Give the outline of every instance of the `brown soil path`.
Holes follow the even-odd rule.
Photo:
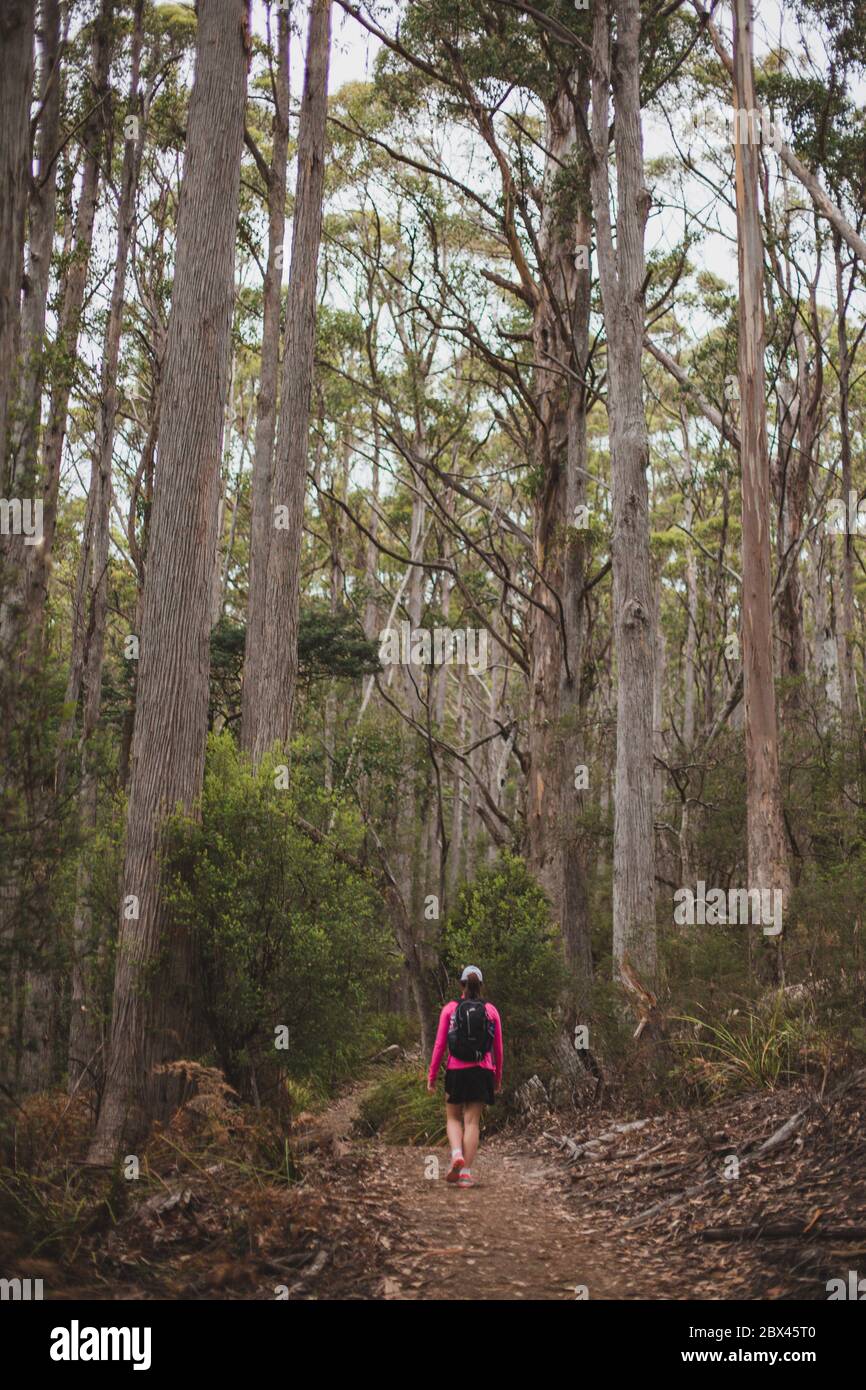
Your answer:
[[[484,1146],[472,1170],[478,1185],[468,1190],[445,1183],[448,1159],[447,1149],[430,1151],[377,1145],[371,1184],[384,1186],[396,1196],[405,1227],[394,1234],[394,1272],[384,1283],[381,1296],[414,1300],[566,1300],[628,1296],[599,1246],[580,1234],[580,1218],[566,1207],[558,1171],[535,1154],[506,1139],[494,1139]],[[432,1176],[437,1160],[440,1177]]]
[[[361,1086],[342,1098],[321,1117],[319,1127],[336,1157],[352,1168],[353,1202],[384,1257],[385,1273],[366,1297],[407,1300],[566,1300],[640,1297],[631,1269],[586,1230],[562,1169],[513,1136],[484,1137],[473,1171],[477,1186],[466,1190],[445,1182],[449,1159],[447,1148],[399,1147],[353,1136],[353,1122],[366,1087]]]

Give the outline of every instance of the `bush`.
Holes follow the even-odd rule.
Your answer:
[[[693,1037],[677,1040],[687,1054],[682,1076],[707,1099],[717,1100],[752,1089],[772,1089],[828,1071],[832,1054],[832,1040],[804,1013],[790,1015],[784,992],[779,992],[767,1007],[734,1016],[722,1023],[685,1015],[680,1021],[692,1026]]]
[[[361,1134],[368,1136],[377,1135],[394,1144],[433,1145],[441,1143],[445,1139],[444,1106],[441,1096],[428,1094],[425,1080],[420,1078],[416,1070],[396,1070],[380,1082],[365,1096],[360,1105],[356,1127]]]
[[[353,1070],[377,1036],[373,1004],[390,976],[390,938],[383,903],[373,883],[299,828],[298,820],[325,820],[331,806],[298,806],[301,788],[275,789],[274,769],[265,764],[255,773],[226,734],[210,738],[200,823],[176,817],[168,834],[168,897],[176,924],[194,932],[198,956],[197,987],[220,1067],[238,1091],[277,1100],[287,1077],[330,1087]],[[361,842],[361,833],[338,805],[333,838],[351,853]],[[277,1048],[277,1028],[287,1028],[287,1047]]]
[[[505,1074],[512,1091],[536,1071],[548,1071],[550,1050],[557,1031],[557,1010],[567,978],[559,936],[551,923],[548,901],[522,859],[506,851],[493,865],[484,868],[473,882],[463,887],[442,931],[442,961],[459,994],[459,975],[468,962],[477,964],[483,972],[485,993],[502,1015],[505,1050]]]

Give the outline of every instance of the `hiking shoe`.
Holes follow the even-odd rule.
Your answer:
[[[457,1179],[457,1186],[463,1188],[468,1188],[476,1185],[476,1180],[468,1173],[463,1173],[461,1172]]]
[[[465,1165],[465,1160],[463,1156],[459,1155],[452,1158],[451,1166],[446,1176],[446,1182],[454,1184],[459,1181],[461,1175],[461,1171]]]

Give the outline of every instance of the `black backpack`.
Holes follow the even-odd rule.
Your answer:
[[[486,1009],[484,1001],[479,998],[467,998],[460,1000],[449,1022],[447,1043],[450,1055],[458,1060],[480,1064],[486,1054],[492,1051],[495,1037],[495,1026]]]

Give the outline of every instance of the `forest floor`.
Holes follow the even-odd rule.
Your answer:
[[[849,1268],[866,1269],[866,1073],[862,1071],[822,1097],[800,1088],[741,1096],[725,1104],[646,1117],[598,1111],[570,1116],[563,1136],[564,1117],[549,1117],[484,1139],[473,1172],[478,1186],[464,1190],[444,1183],[448,1149],[429,1150],[353,1138],[351,1122],[359,1097],[356,1091],[335,1108],[325,1146],[331,1156],[314,1162],[310,1186],[326,1188],[355,1207],[357,1228],[369,1235],[379,1255],[354,1290],[354,1296],[414,1300],[698,1299],[827,1299],[827,1279],[846,1278]],[[325,1269],[320,1290],[297,1290],[301,1297],[330,1297]]]
[[[448,1165],[448,1149],[389,1145],[378,1141],[351,1141],[318,1180],[333,1184],[338,1168],[348,1199],[356,1205],[360,1223],[372,1234],[382,1258],[377,1278],[357,1288],[357,1296],[409,1300],[574,1300],[579,1286],[598,1297],[627,1297],[626,1285],[631,1283],[594,1241],[579,1237],[580,1216],[569,1199],[570,1185],[561,1165],[540,1153],[532,1144],[506,1133],[484,1142],[473,1170],[477,1186],[464,1190],[443,1181]]]
[[[149,1299],[573,1300],[577,1299],[827,1299],[826,1281],[866,1266],[866,1072],[857,1072],[822,1096],[799,1088],[740,1096],[721,1105],[646,1116],[597,1111],[551,1116],[483,1137],[471,1190],[446,1184],[447,1148],[402,1147],[358,1137],[354,1121],[370,1080],[357,1084],[295,1136],[297,1181],[280,1183],[238,1159],[245,1133],[230,1133],[221,1155],[213,1148],[194,1150],[189,1124],[166,1131],[147,1152],[148,1182],[87,1208],[86,1179],[66,1164],[67,1225],[42,1210],[57,1200],[57,1181],[34,1184],[37,1224],[24,1231],[9,1204],[0,1202],[0,1256],[5,1272],[44,1279],[46,1298]]]

